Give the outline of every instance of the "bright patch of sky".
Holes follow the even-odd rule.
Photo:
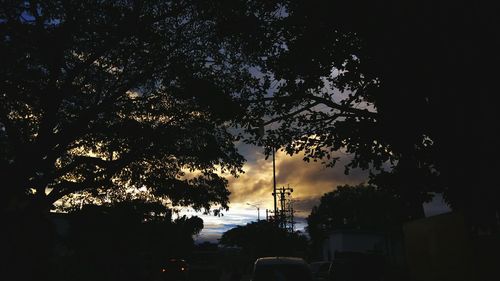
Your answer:
[[[178,215],[196,215],[204,219],[204,230],[195,238],[198,243],[205,241],[216,242],[224,232],[239,225],[244,225],[252,221],[256,221],[258,217],[257,208],[251,205],[259,206],[260,212],[260,219],[266,219],[266,209],[272,210],[274,206],[272,192],[273,187],[272,158],[265,159],[263,148],[240,143],[236,146],[240,152],[247,160],[243,168],[245,173],[236,178],[228,177],[229,184],[228,188],[231,192],[229,210],[222,212],[223,216],[205,215],[189,210],[182,210]],[[294,190],[292,197],[294,204],[296,222],[295,229],[305,233],[306,223],[305,219],[310,213],[313,206],[318,204],[321,196],[325,193],[332,191],[339,185],[349,184],[354,185],[366,181],[368,173],[360,170],[353,170],[349,175],[345,175],[342,163],[334,168],[327,168],[319,162],[305,163],[302,155],[289,156],[279,150],[276,154],[276,170],[277,188],[290,185]]]
[[[238,226],[243,226],[247,224],[258,220],[258,213],[256,208],[254,207],[239,203],[231,204],[229,211],[223,212],[223,216],[206,215],[189,210],[180,211],[179,216],[185,215],[188,216],[197,216],[203,219],[204,223],[204,227],[200,234],[194,237],[196,243],[208,242],[217,243],[223,233]],[[305,233],[306,222],[304,217],[297,216],[296,220],[295,230]],[[266,219],[266,213],[265,209],[260,209],[260,219],[262,220]]]

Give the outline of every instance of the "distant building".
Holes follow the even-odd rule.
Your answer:
[[[353,230],[339,230],[331,232],[329,236],[323,243],[323,251],[322,255],[324,260],[330,261],[334,259],[336,253],[348,252],[369,253],[377,253],[386,254],[388,245],[385,234],[381,233],[363,231]]]
[[[402,231],[400,227],[395,227],[384,232],[353,230],[342,230],[332,231],[328,237],[323,243],[322,252],[322,260],[326,261],[343,260],[346,258],[350,259],[369,258],[369,257],[378,259],[378,262],[382,262],[390,267],[397,268],[405,268],[406,266],[404,243]]]

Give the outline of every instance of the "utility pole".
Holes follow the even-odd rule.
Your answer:
[[[255,207],[256,208],[257,208],[258,215],[257,220],[258,221],[260,221],[260,207],[257,205],[252,204],[248,203],[245,204]]]
[[[278,213],[277,206],[277,200],[276,187],[276,183],[275,166],[275,149],[273,145],[272,149],[273,171],[273,188],[274,206],[274,214],[275,220]]]
[[[280,213],[280,221],[282,225],[282,228],[286,228],[286,208],[285,195],[287,194],[285,190],[285,187],[282,187],[280,191],[280,204],[281,208]]]

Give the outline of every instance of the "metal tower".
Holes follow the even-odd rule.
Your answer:
[[[276,221],[280,228],[284,229],[290,232],[294,232],[294,214],[292,196],[293,188],[283,186],[283,187],[277,189],[276,193],[273,192],[273,196],[279,200],[279,209],[277,209],[277,215],[276,212],[272,218]]]

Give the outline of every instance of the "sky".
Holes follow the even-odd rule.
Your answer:
[[[195,243],[210,242],[216,242],[224,232],[239,225],[244,225],[258,219],[257,208],[251,205],[259,206],[260,219],[265,219],[266,209],[273,210],[273,185],[272,158],[265,159],[263,148],[247,144],[239,143],[237,147],[239,151],[247,160],[243,168],[245,173],[236,178],[228,176],[229,184],[228,188],[231,192],[229,210],[222,212],[223,216],[205,215],[187,210],[183,211],[178,215],[196,215],[204,219],[204,229],[195,238]],[[294,204],[296,223],[295,229],[305,233],[306,223],[305,219],[310,213],[313,206],[318,205],[322,195],[333,190],[338,186],[347,184],[354,185],[368,181],[368,172],[358,169],[351,170],[348,176],[344,174],[344,164],[348,163],[352,156],[338,152],[337,156],[341,157],[338,163],[332,168],[327,168],[319,162],[304,162],[301,154],[290,156],[279,150],[275,155],[277,188],[288,185],[294,190],[292,197]],[[443,201],[442,196],[436,195],[433,201],[423,205],[426,216],[431,216],[451,211]]]
[[[244,225],[252,221],[256,221],[258,217],[257,208],[248,204],[259,206],[261,219],[265,219],[266,209],[273,210],[273,186],[272,157],[265,159],[263,148],[242,143],[238,143],[237,148],[247,161],[242,169],[246,172],[237,177],[227,176],[229,183],[228,188],[231,193],[230,198],[229,210],[224,212],[222,216],[204,215],[187,210],[180,214],[196,215],[204,219],[204,229],[195,239],[198,243],[206,241],[215,242],[226,231],[239,225]],[[296,221],[296,229],[303,232],[306,225],[305,219],[310,213],[313,206],[318,204],[320,198],[323,194],[334,190],[335,186],[347,184],[354,185],[367,181],[368,172],[360,170],[352,170],[349,175],[344,175],[344,164],[349,161],[350,155],[339,152],[341,159],[334,168],[327,168],[319,162],[304,163],[302,154],[290,156],[279,150],[275,156],[277,188],[284,186],[293,188],[292,198],[294,205]]]

